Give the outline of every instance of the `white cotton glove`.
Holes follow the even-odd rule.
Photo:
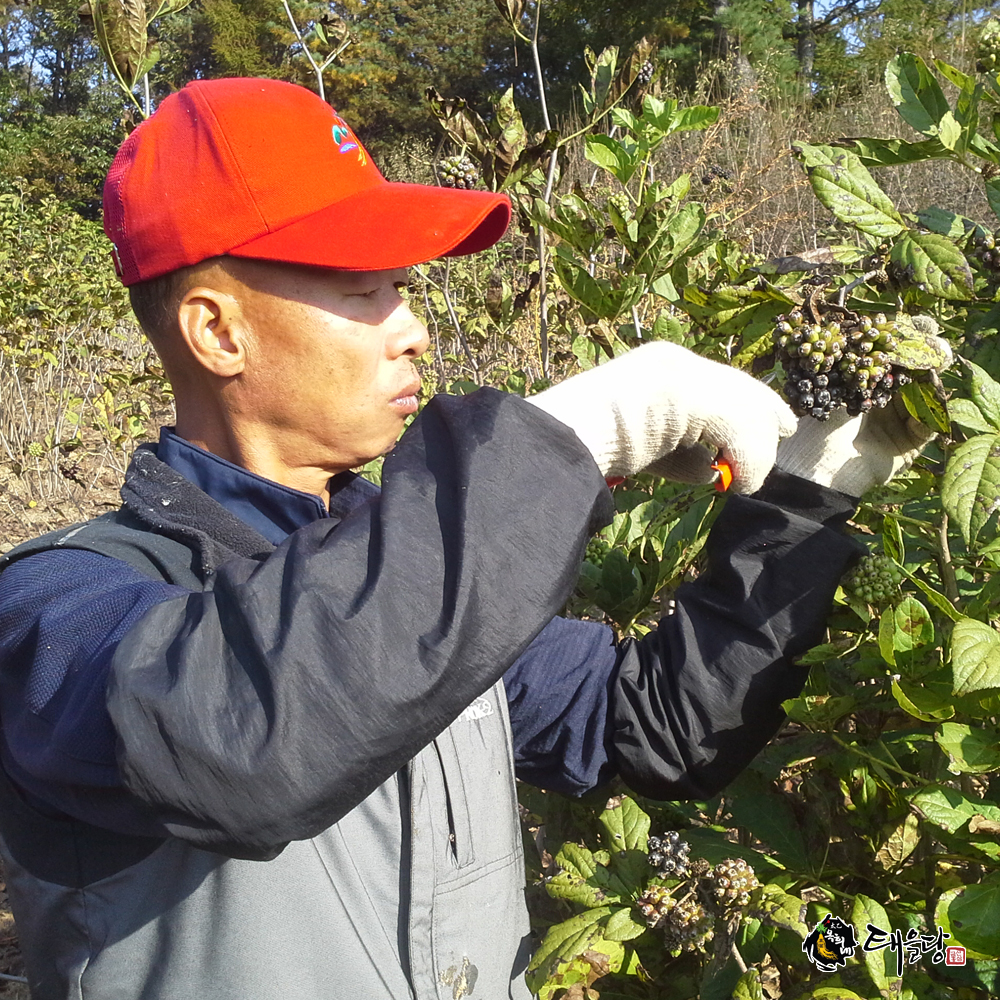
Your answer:
[[[796,433],[779,444],[776,466],[781,470],[859,498],[873,486],[885,484],[912,464],[923,448],[935,436],[935,432],[910,416],[901,399],[897,395],[885,409],[875,409],[864,415],[850,417],[844,409],[835,410],[827,421],[822,422],[807,416],[801,418]],[[915,316],[912,321],[914,326],[936,349],[944,360],[939,370],[951,364],[952,354],[949,343],[936,335],[938,328],[932,317]]]
[[[774,391],[740,370],[701,357],[676,344],[659,341],[644,345],[526,399],[573,429],[590,451],[604,476],[627,476],[646,469],[658,475],[689,482],[710,482],[714,476],[710,466],[719,448],[732,468],[734,492],[751,493],[759,489],[773,465],[779,438],[794,432],[797,424],[791,410]]]
[[[935,432],[910,416],[897,396],[885,409],[875,409],[864,415],[852,417],[842,408],[834,411],[826,422],[821,422],[809,416],[800,417],[798,431],[779,445],[776,465],[781,470],[859,498],[873,486],[887,483],[911,465],[925,445],[935,436]]]

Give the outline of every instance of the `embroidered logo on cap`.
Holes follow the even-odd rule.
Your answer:
[[[358,150],[358,160],[363,166],[366,162],[366,156],[364,150],[356,140],[347,124],[338,115],[334,114],[335,123],[332,128],[332,136],[342,155],[354,149]]]

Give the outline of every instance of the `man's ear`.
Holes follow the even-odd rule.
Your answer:
[[[185,293],[178,306],[178,327],[190,353],[201,366],[213,375],[226,378],[241,374],[246,366],[251,335],[251,329],[240,303],[233,295],[208,286],[194,286]]]

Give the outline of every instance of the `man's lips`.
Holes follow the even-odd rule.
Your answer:
[[[417,396],[421,386],[421,382],[419,379],[402,389],[391,401],[391,405],[403,408],[410,409],[415,413],[417,406]]]

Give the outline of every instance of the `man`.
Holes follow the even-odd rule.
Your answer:
[[[781,447],[785,472],[770,470],[779,438],[796,427],[784,402],[750,377],[665,343],[646,346],[526,401],[487,389],[463,398],[435,397],[393,448],[420,387],[414,364],[428,338],[401,298],[408,265],[444,254],[474,253],[500,238],[510,215],[503,196],[385,183],[345,123],[308,91],[271,80],[195,82],[171,98],[123,144],[105,185],[105,225],[137,315],[162,358],[176,393],[177,425],[134,456],[118,512],[19,546],[0,562],[0,692],[3,850],[10,893],[35,1000],[265,1000],[527,996],[528,929],[513,775],[575,795],[620,774],[634,790],[661,798],[710,796],[738,773],[781,724],[780,701],[799,692],[805,673],[791,661],[819,638],[836,583],[856,548],[840,530],[863,489],[910,461],[923,440],[900,422],[805,427]],[[571,590],[588,536],[611,517],[605,478],[651,467],[680,478],[703,479],[717,446],[735,466],[735,490],[709,540],[709,572],[677,594],[677,611],[641,642],[616,644],[606,626],[554,617]],[[388,450],[381,492],[349,470]]]

